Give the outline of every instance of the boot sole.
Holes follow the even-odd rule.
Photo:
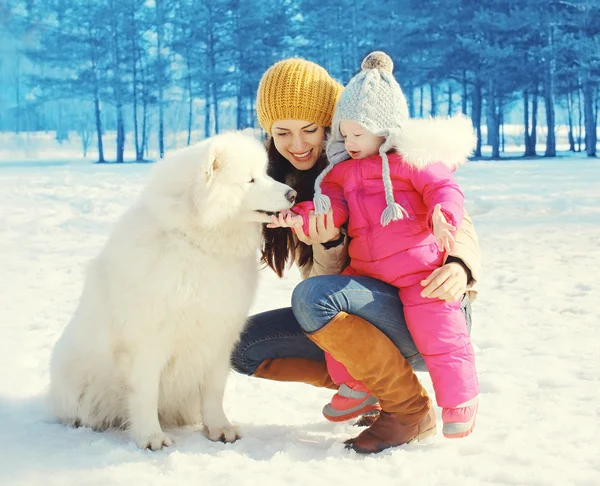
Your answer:
[[[366,413],[374,411],[380,411],[381,407],[377,404],[368,404],[363,407],[359,409],[353,411],[347,414],[336,416],[327,415],[325,412],[323,415],[328,421],[336,423],[348,421],[358,417]]]
[[[475,407],[471,421],[463,423],[452,423],[444,424],[443,429],[443,434],[445,438],[451,439],[462,438],[467,436],[471,434],[475,426],[477,416],[478,406]],[[466,429],[462,430],[464,427],[468,427]]]
[[[435,425],[435,426],[419,434],[409,441],[406,443],[409,444],[415,442],[419,442],[424,440],[437,434],[437,425]]]
[[[366,455],[379,453],[385,450],[396,447],[401,447],[399,446],[420,442],[430,437],[434,436],[437,432],[437,425],[435,425],[429,429],[424,431],[408,441],[406,443],[388,447],[381,450],[375,451],[357,448],[352,441],[346,441],[346,448],[351,449],[360,454]]]
[[[453,434],[443,433],[444,437],[450,439],[454,439],[466,437],[472,433],[474,429],[476,421],[476,419],[474,419],[472,424],[469,429],[465,431]]]

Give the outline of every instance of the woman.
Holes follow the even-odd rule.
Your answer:
[[[293,292],[291,308],[277,309],[252,316],[232,357],[233,367],[240,373],[273,380],[302,382],[322,387],[336,388],[327,371],[323,349],[346,366],[351,375],[365,384],[378,399],[382,410],[376,420],[357,437],[347,442],[348,446],[361,453],[378,452],[435,434],[435,416],[429,398],[412,369],[426,369],[404,322],[402,304],[394,287],[370,278],[337,275],[346,267],[348,239],[343,229],[335,228],[331,214],[324,216],[310,215],[308,235],[297,230],[295,236],[289,228],[264,228],[263,261],[281,276],[289,259],[293,258],[304,279]],[[257,107],[259,121],[264,130],[272,136],[269,142],[269,174],[277,180],[288,184],[298,192],[297,202],[313,199],[314,180],[327,164],[323,146],[342,87],[319,65],[300,59],[288,59],[275,64],[264,74],[258,90]],[[477,238],[467,215],[457,235],[455,248],[442,267],[434,271],[423,283],[423,296],[450,301],[462,300],[462,308],[470,325],[470,301],[474,296],[473,286],[480,266]],[[346,390],[341,387],[338,392],[343,397]],[[360,399],[365,397],[349,396],[348,399]]]

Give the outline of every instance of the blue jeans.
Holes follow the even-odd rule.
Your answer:
[[[252,375],[258,366],[267,358],[300,357],[324,362],[324,352],[305,336],[309,334],[322,328],[341,311],[360,316],[384,333],[395,345],[415,370],[426,371],[426,367],[407,328],[402,307],[397,288],[381,281],[367,277],[356,277],[337,275],[326,275],[307,279],[298,284],[292,295],[292,307],[273,310],[251,316],[232,355],[232,367],[241,374]],[[471,309],[469,300],[466,296],[462,299],[461,308],[465,314],[469,331],[471,327]]]

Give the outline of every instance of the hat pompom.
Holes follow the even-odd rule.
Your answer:
[[[367,55],[362,62],[361,66],[362,70],[373,69],[378,69],[392,73],[393,69],[393,62],[391,58],[385,53],[381,51],[374,51]]]

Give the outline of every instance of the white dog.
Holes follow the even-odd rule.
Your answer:
[[[239,133],[226,133],[178,151],[157,164],[139,201],[121,218],[101,253],[90,265],[78,308],[55,347],[51,362],[50,402],[54,413],[62,422],[76,426],[85,425],[100,430],[110,427],[128,427],[138,447],[156,450],[173,443],[160,427],[203,423],[205,432],[211,440],[234,441],[240,437],[225,415],[222,402],[232,349],[244,325],[256,287],[258,274],[257,251],[260,245],[260,223],[269,221],[268,214],[289,208],[295,200],[295,190],[266,176],[266,152],[258,141]]]

